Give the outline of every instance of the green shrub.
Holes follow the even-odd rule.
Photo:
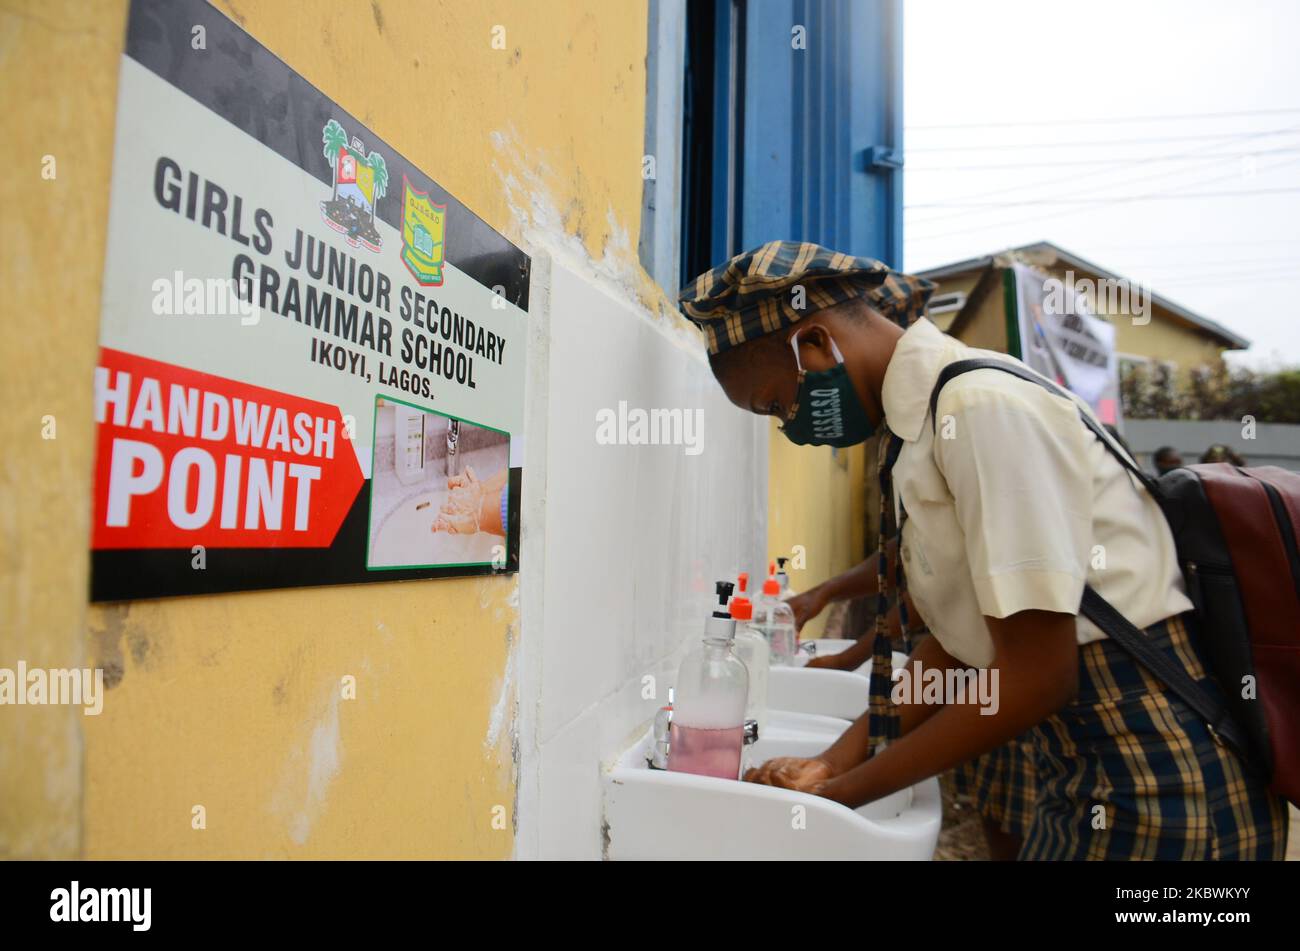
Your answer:
[[[1238,420],[1250,415],[1259,423],[1300,423],[1300,367],[1262,373],[1246,369],[1231,370],[1223,363],[1197,368],[1181,377],[1166,364],[1154,363],[1145,364],[1129,363],[1121,367],[1121,398],[1125,418],[1146,419]]]

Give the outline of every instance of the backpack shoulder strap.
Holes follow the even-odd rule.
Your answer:
[[[951,363],[942,369],[931,392],[929,406],[932,430],[936,427],[936,412],[938,399],[943,388],[951,379],[968,372],[981,369],[993,369],[1008,373],[1040,386],[1061,397],[1073,400],[1069,393],[1054,383],[1024,366],[992,358],[972,358]],[[1109,453],[1159,501],[1160,497],[1158,486],[1154,478],[1140,469],[1127,453],[1122,450],[1100,424],[1080,407],[1079,414],[1081,421],[1102,443]]]
[[[1179,697],[1207,723],[1212,733],[1232,746],[1244,759],[1248,748],[1244,736],[1224,704],[1195,682],[1184,668],[1163,651],[1153,646],[1143,631],[1135,626],[1090,586],[1085,586],[1079,611]],[[993,369],[1009,373],[1066,398],[1071,398],[1063,389],[1023,366],[991,358],[975,358],[955,362],[943,368],[930,395],[929,405],[932,429],[936,426],[936,408],[941,391],[950,380],[964,373],[980,369]],[[1116,460],[1159,502],[1161,495],[1155,479],[1137,467],[1135,462],[1117,446],[1101,425],[1080,407],[1079,414],[1081,421],[1102,443]]]
[[[1081,613],[1163,683],[1205,721],[1214,735],[1226,742],[1246,761],[1249,748],[1245,736],[1225,705],[1193,679],[1182,666],[1163,650],[1154,646],[1142,630],[1131,623],[1112,605],[1090,586],[1085,586],[1080,609]]]

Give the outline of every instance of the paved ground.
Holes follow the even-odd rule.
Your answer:
[[[969,806],[964,797],[959,797],[955,792],[950,773],[941,777],[943,808],[943,822],[935,855],[936,861],[989,860],[989,855],[978,814]]]

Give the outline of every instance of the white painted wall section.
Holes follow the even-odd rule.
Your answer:
[[[518,858],[602,858],[601,773],[645,727],[665,698],[683,653],[700,637],[717,579],[765,565],[767,425],[730,404],[714,381],[697,335],[643,309],[624,288],[577,263],[536,252],[534,259],[528,392],[529,416],[523,491],[523,531],[520,578],[522,629],[519,699]],[[683,445],[602,445],[596,439],[598,412],[618,409],[621,401],[629,408],[702,410],[702,451],[690,456]],[[654,678],[654,697],[647,696],[646,677]]]

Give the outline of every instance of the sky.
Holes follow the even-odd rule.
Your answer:
[[[1250,338],[1252,347],[1229,362],[1260,369],[1300,365],[1300,55],[1300,3],[1293,0],[1033,0],[905,0],[905,269],[915,271],[1045,239]]]

